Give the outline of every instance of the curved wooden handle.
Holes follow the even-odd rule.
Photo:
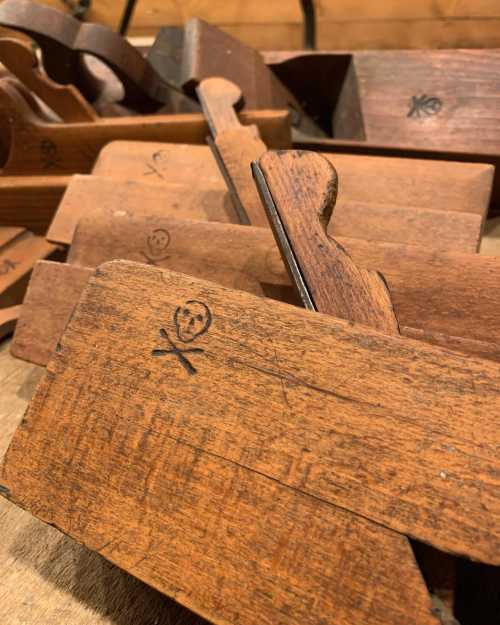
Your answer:
[[[60,85],[41,72],[36,54],[30,45],[18,39],[10,38],[0,38],[0,62],[27,87],[31,90],[65,122],[95,121],[98,116],[92,107],[73,85]]]
[[[196,91],[209,125],[213,137],[215,138],[218,134],[227,130],[241,127],[235,108],[243,100],[242,91],[236,84],[223,78],[214,77],[212,78],[204,79],[197,87]]]
[[[259,165],[277,209],[283,226],[315,306],[318,311],[375,328],[387,334],[399,334],[398,324],[385,280],[381,274],[357,267],[342,246],[327,234],[327,227],[334,209],[338,187],[337,173],[329,161],[319,154],[310,151],[269,151],[259,159]]]

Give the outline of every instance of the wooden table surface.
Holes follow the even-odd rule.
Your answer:
[[[206,622],[121,570],[53,528],[48,526],[0,497],[0,625],[194,625]],[[0,459],[4,455],[15,429],[21,420],[28,403],[43,372],[42,368],[12,357],[9,352],[9,339],[0,343]],[[481,249],[482,253],[500,254],[500,220],[493,222],[487,228]]]

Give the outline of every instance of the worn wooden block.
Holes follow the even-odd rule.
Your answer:
[[[89,278],[94,270],[87,268],[67,265],[63,263],[44,261],[36,263],[27,289],[19,320],[16,327],[15,338],[11,346],[12,354],[17,357],[38,364],[46,364],[69,320]]]
[[[476,213],[485,217],[488,209],[494,170],[491,165],[479,163],[466,163],[344,154],[323,153],[337,169],[340,181],[338,206],[345,200],[393,204],[439,210]],[[211,181],[215,178],[223,184],[219,170],[207,146],[184,146],[173,144],[119,141],[108,144],[101,152],[93,169],[93,174],[138,178],[146,177],[147,182],[162,182],[174,179],[178,182]],[[158,173],[151,172],[153,164]],[[448,184],[452,178],[454,185]]]
[[[110,176],[141,180],[145,182],[165,184],[171,182],[191,184],[198,180],[200,185],[209,184],[219,184],[221,188],[225,188],[225,184],[216,163],[211,154],[209,147],[205,145],[177,144],[135,141],[114,141],[109,143],[100,151],[92,170],[93,174],[99,176]]]
[[[317,532],[303,534],[299,519],[309,514],[308,522],[338,528],[332,518],[353,511],[394,530],[404,532],[442,548],[497,563],[500,556],[496,518],[499,503],[495,483],[497,434],[491,418],[497,402],[498,365],[453,354],[406,339],[381,335],[371,330],[142,265],[118,262],[102,267],[92,280],[6,457],[1,479],[4,494],[160,589],[182,601],[218,622],[240,616],[240,622],[253,622],[281,604],[289,573],[288,551],[280,542],[289,509],[300,530],[293,538],[293,561],[309,566],[316,558],[296,558],[297,548],[310,538],[323,554],[320,569],[333,577],[308,589],[307,597],[316,598],[314,618],[322,617],[348,623],[359,613],[361,622],[392,622],[392,595],[408,584],[398,568],[398,550],[388,542],[377,562],[398,575],[379,575],[377,584],[352,585],[366,562],[370,532],[352,532],[360,517],[350,515],[351,538],[329,533],[325,544]],[[281,501],[281,488],[297,497],[313,496],[316,504],[331,511],[332,519],[301,511],[299,504],[284,503],[276,529],[266,500]],[[399,604],[397,622],[427,622],[420,596],[410,591]],[[366,554],[348,574],[331,559],[362,536]],[[306,619],[291,594],[292,608],[280,617],[291,623]],[[374,589],[369,616],[364,614],[361,599],[368,587]],[[273,584],[266,595],[252,593],[254,583],[261,587],[269,573]],[[372,608],[385,590],[383,620]],[[221,600],[236,582],[240,590],[231,602]],[[263,532],[273,544],[281,544],[281,557],[263,540]],[[318,580],[318,576],[302,572],[291,579]],[[179,350],[196,349],[178,354],[164,338],[167,334]],[[200,310],[189,310],[188,300],[200,302]],[[258,550],[245,548],[248,535],[253,545],[263,545]],[[224,524],[211,524],[213,509]],[[273,493],[265,496],[267,479],[273,486]],[[229,493],[247,493],[244,502]],[[182,359],[187,359],[196,372],[190,372]],[[407,614],[407,596],[414,600]],[[334,595],[326,608],[323,598]],[[263,524],[247,522],[256,516]],[[243,606],[252,604],[252,616]]]
[[[70,245],[78,221],[84,216],[127,213],[134,216],[165,216],[183,219],[204,219],[223,222],[239,222],[237,214],[225,188],[217,182],[205,182],[203,186],[171,183],[167,185],[152,184],[131,180],[116,180],[108,177],[75,175],[70,182],[47,232],[47,239],[58,244]],[[412,207],[362,201],[339,201],[329,231],[336,236],[405,243],[443,251],[475,252],[478,248],[482,229],[482,216],[472,213],[422,209]],[[260,201],[255,188],[255,199]]]
[[[14,175],[38,174],[57,175],[72,173],[89,173],[101,148],[111,141],[119,139],[128,140],[159,140],[183,143],[204,143],[209,130],[202,114],[157,115],[100,119],[94,122],[65,123],[49,123],[39,118],[13,86],[4,80],[0,84],[0,117],[9,129],[8,154],[3,170],[5,174]],[[263,111],[241,113],[242,123],[257,124],[267,145],[278,147],[288,147],[290,143],[288,111]]]
[[[11,350],[17,356],[45,366],[82,291],[73,289],[79,284],[78,277],[73,278],[73,266],[94,267],[109,260],[121,258],[138,262],[145,262],[256,293],[256,281],[266,295],[283,301],[296,302],[294,295],[270,230],[222,223],[179,220],[160,217],[102,213],[80,220],[68,257],[70,264],[39,263],[33,276]],[[387,282],[403,334],[466,353],[500,361],[500,333],[498,324],[500,259],[476,254],[439,253],[420,247],[336,237],[358,266],[382,272]],[[38,322],[46,316],[52,319],[42,332]],[[53,307],[66,310],[65,317],[52,312]],[[57,271],[57,279],[51,275]]]
[[[54,242],[69,245],[72,239],[79,220],[86,216],[112,215],[147,216],[155,217],[168,216],[183,219],[201,219],[225,222],[238,220],[226,189],[220,183],[188,186],[183,184],[156,185],[132,180],[117,180],[110,177],[88,176],[74,175],[70,182],[47,232],[47,239]]]
[[[249,164],[260,157],[267,149],[260,136],[257,126],[243,126],[238,119],[234,108],[242,99],[242,90],[232,82],[219,77],[203,79],[197,88],[197,93],[210,128],[212,138],[210,144],[233,201],[240,223],[268,227],[267,218],[253,181]]]
[[[62,175],[60,176],[0,176],[0,224],[7,226],[22,226],[38,234],[45,234],[47,227],[54,215],[69,181],[69,176]]]

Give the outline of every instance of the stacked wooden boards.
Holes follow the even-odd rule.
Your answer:
[[[73,243],[67,265],[41,263],[35,271],[12,348],[15,355],[45,365],[69,318],[93,267],[109,259],[125,258],[177,270],[262,295],[271,295],[287,301],[295,301],[269,231],[226,225],[236,219],[222,179],[206,147],[200,146],[115,142],[102,151],[91,176],[76,176],[72,179],[47,234],[50,241],[65,245]],[[475,253],[488,200],[491,169],[487,166],[376,158],[362,158],[343,155],[332,158],[341,179],[339,198],[329,230],[343,242],[361,265],[387,272],[405,331],[446,346],[460,346],[464,351],[496,357],[496,348],[485,345],[495,315],[478,300],[474,313],[489,321],[482,334],[478,324],[459,321],[475,299],[469,283],[454,277],[453,262],[468,266],[468,256],[439,255],[435,252]],[[449,331],[448,291],[445,297],[433,296],[433,280],[448,280],[456,305],[457,325]],[[473,275],[495,276],[495,262],[473,257],[471,268]],[[415,266],[419,271],[419,284],[430,303],[427,314],[422,314],[419,297],[411,294]],[[454,186],[444,186],[449,177],[454,176]],[[193,218],[214,223],[192,222]]]

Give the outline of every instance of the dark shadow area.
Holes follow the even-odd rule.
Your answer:
[[[268,66],[283,83],[292,92],[306,112],[329,136],[340,139],[348,139],[365,140],[365,135],[355,65],[351,54],[320,54],[302,56]]]
[[[441,608],[439,615],[445,625],[453,625],[457,623],[461,625],[500,625],[500,567],[489,566],[445,553],[425,544],[411,539],[411,544],[418,564],[428,588],[432,595],[438,599],[437,603]]]

